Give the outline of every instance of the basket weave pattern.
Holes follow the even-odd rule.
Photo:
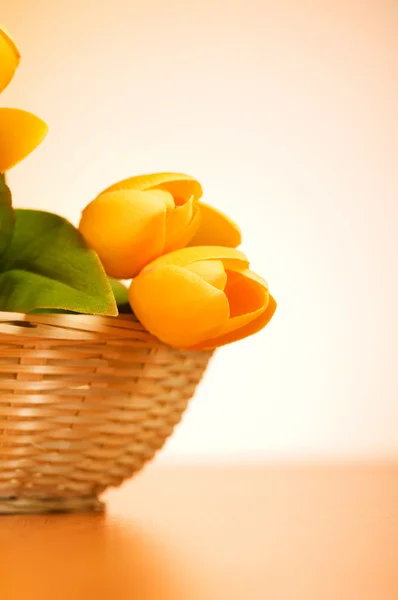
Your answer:
[[[117,318],[79,315],[24,315],[0,312],[0,512],[40,512],[48,510],[74,510],[100,507],[97,496],[109,486],[116,486],[136,472],[161,448],[179,421],[202,376],[212,352],[185,352],[172,349],[151,336],[133,316],[121,316]]]

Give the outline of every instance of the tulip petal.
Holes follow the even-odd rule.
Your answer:
[[[181,206],[178,206],[172,210],[168,211],[166,215],[166,240],[164,252],[165,253],[178,249],[182,247],[179,243],[179,238],[181,238],[189,225],[197,211],[197,207],[194,207],[193,200],[191,199]],[[193,230],[190,236],[194,235]]]
[[[265,282],[256,279],[248,269],[240,272],[227,271],[227,283],[224,291],[228,299],[230,310],[230,318],[223,331],[224,334],[241,328],[258,317],[267,307],[269,300],[269,293]]]
[[[165,252],[168,252],[171,248],[174,241],[188,225],[192,219],[193,215],[193,200],[191,199],[183,205],[168,211],[166,215],[166,235]],[[156,190],[157,193],[166,193],[162,190]]]
[[[269,323],[275,312],[277,307],[275,299],[269,294],[269,301],[265,310],[255,319],[239,329],[235,330],[198,344],[185,347],[185,349],[194,350],[210,350],[229,344],[257,333],[265,327]]]
[[[5,172],[14,166],[29,155],[44,139],[48,131],[48,127],[40,118],[29,112],[18,109],[8,108],[0,108],[0,172]]]
[[[227,282],[227,274],[224,268],[222,261],[218,260],[207,260],[203,261],[198,261],[185,268],[195,273],[208,283],[221,290],[225,289]]]
[[[179,234],[174,237],[174,239],[170,240],[170,232],[166,229],[166,233],[168,241],[165,248],[163,254],[169,253],[178,249],[186,248],[185,247],[196,232],[199,226],[200,222],[200,211],[194,203],[193,208],[193,215],[191,220],[188,225],[180,230]],[[177,211],[185,207],[179,207],[174,210]]]
[[[105,193],[98,197],[86,207],[82,214],[79,229],[86,241],[98,254],[108,275],[118,279],[129,279],[133,277],[149,262],[162,253],[164,247],[166,206],[163,200],[151,194],[133,190],[123,190]]]
[[[164,190],[158,189],[153,189],[146,192],[156,196],[156,197],[160,199],[164,202],[167,209],[174,209],[175,207],[175,203],[172,194]]]
[[[241,270],[247,268],[249,264],[247,257],[241,251],[231,248],[215,246],[196,246],[194,247],[188,247],[176,250],[160,257],[145,267],[144,271],[164,265],[172,264],[184,267],[195,262],[205,260],[212,260],[216,259],[221,260],[226,268],[237,270]]]
[[[16,69],[20,61],[20,55],[17,48],[14,43],[4,30],[0,29],[0,93],[5,89],[12,79]]]
[[[206,282],[196,274],[186,269],[173,265],[166,265],[141,273],[131,284],[129,295],[131,307],[138,318],[148,331],[164,342],[175,347],[184,347],[193,345],[211,337],[215,337],[229,319],[229,308],[227,299],[224,293]]]
[[[231,318],[239,317],[256,311],[262,308],[268,301],[268,291],[266,282],[247,269],[240,271],[233,271],[227,270],[228,279],[225,291],[229,302],[230,308]]]
[[[254,272],[248,269],[244,269],[244,270],[240,269],[236,269],[234,270],[240,272],[244,273],[245,277],[251,279],[267,289],[268,289],[268,284],[265,279],[264,280],[261,276]]]
[[[201,215],[201,221],[199,229],[189,244],[191,246],[199,246],[216,245],[236,248],[241,244],[242,240],[240,228],[225,214],[213,207],[202,202],[199,203]]]
[[[162,189],[171,193],[175,199],[177,205],[182,204],[192,198],[197,201],[202,195],[202,188],[199,182],[189,175],[176,173],[156,173],[154,174],[137,176],[125,179],[107,188],[103,193],[111,191],[132,189],[143,191],[155,188]]]

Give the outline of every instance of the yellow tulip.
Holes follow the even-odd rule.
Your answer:
[[[14,166],[34,150],[42,141],[46,135],[48,130],[47,125],[40,119],[31,113],[22,110],[10,108],[0,108],[0,173],[3,173]],[[12,78],[19,63],[20,57],[19,53],[15,45],[9,36],[0,28],[0,93],[8,85]]]
[[[199,246],[181,249],[160,257],[145,267],[132,283],[129,292],[129,298],[132,309],[146,329],[165,343],[181,349],[210,349],[230,343],[253,334],[262,329],[271,320],[276,308],[276,302],[269,293],[266,282],[250,270],[247,257],[238,250],[224,247]]]
[[[4,30],[0,29],[0,93],[5,89],[12,79],[16,69],[20,61],[20,55],[18,50],[14,43]]]
[[[134,177],[120,182],[107,189],[84,209],[79,228],[86,241],[98,254],[108,275],[120,279],[129,279],[137,275],[142,268],[160,255],[185,246],[197,230],[200,217],[197,202],[202,193],[202,188],[196,180],[188,175],[172,173],[161,173],[151,175]]]

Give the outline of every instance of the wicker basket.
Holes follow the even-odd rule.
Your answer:
[[[163,445],[180,419],[202,376],[212,352],[183,352],[168,347],[149,334],[133,316],[105,317],[77,315],[26,315],[0,312],[0,513],[26,513],[102,509],[98,496],[109,486],[116,486],[142,468]]]

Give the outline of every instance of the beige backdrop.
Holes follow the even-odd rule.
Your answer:
[[[208,199],[230,213],[242,226],[253,268],[265,276],[280,306],[270,327],[258,336],[220,352],[184,423],[163,456],[222,454],[228,456],[370,455],[398,454],[398,319],[397,315],[398,199],[398,12],[396,0],[206,0],[196,3],[184,0],[91,0],[3,0],[0,19],[17,41],[24,58],[16,78],[1,98],[1,103],[34,110],[49,122],[51,133],[43,146],[10,175],[16,205],[54,210],[77,222],[81,208],[106,185],[132,174],[162,170],[185,171],[201,179]]]

